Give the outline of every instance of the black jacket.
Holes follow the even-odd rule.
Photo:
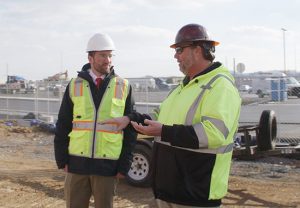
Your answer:
[[[123,146],[119,160],[98,159],[81,157],[77,156],[72,156],[68,154],[69,137],[68,134],[72,131],[73,109],[73,104],[69,94],[69,85],[68,85],[65,92],[59,112],[56,128],[54,143],[55,157],[58,168],[62,169],[68,164],[68,171],[72,173],[83,174],[89,174],[107,176],[114,176],[118,172],[126,175],[131,165],[132,157],[132,151],[135,145],[137,134],[130,125],[124,130]],[[107,75],[99,89],[97,89],[88,71],[84,70],[78,72],[78,76],[88,81],[89,82],[91,91],[96,109],[98,109],[105,90],[110,80],[111,79],[116,76],[112,67],[111,72]],[[124,115],[126,115],[134,112],[133,110],[134,102],[132,96],[132,89],[130,86],[128,97],[127,96]]]

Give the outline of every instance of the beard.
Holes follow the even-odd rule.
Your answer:
[[[181,72],[185,75],[187,75],[187,71],[185,66],[183,65],[179,65],[179,68]]]
[[[94,64],[93,66],[95,71],[96,71],[101,74],[107,74],[111,71],[110,70],[111,65],[109,64],[101,64],[103,65],[98,64]]]

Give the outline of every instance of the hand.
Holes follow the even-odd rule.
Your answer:
[[[118,179],[122,179],[126,177],[121,173],[117,173],[116,178]]]
[[[116,124],[117,126],[117,131],[120,131],[127,127],[127,125],[128,125],[130,121],[129,117],[125,116],[121,117],[119,117],[106,120],[101,122],[101,124]]]
[[[159,122],[151,120],[145,119],[144,122],[147,125],[145,126],[144,126],[135,122],[131,121],[132,126],[139,132],[146,135],[153,136],[161,136],[162,128],[163,125]]]
[[[67,174],[68,170],[68,165],[66,164],[64,168],[64,172],[66,172]]]

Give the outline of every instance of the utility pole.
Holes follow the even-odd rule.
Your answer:
[[[236,69],[235,58],[233,58],[233,66],[234,76],[235,78],[236,73]]]
[[[283,32],[283,52],[284,66],[284,72],[286,75],[286,55],[285,40],[285,32],[288,31],[284,28],[281,28],[281,29]]]
[[[295,57],[294,63],[295,61],[294,65],[295,63],[295,73],[297,70],[297,48],[295,43],[294,56],[295,56],[294,59]]]
[[[6,93],[8,93],[8,80],[9,70],[8,63],[6,63]],[[6,99],[6,111],[7,109],[6,116],[6,120],[10,119],[9,118],[9,105],[8,96]]]

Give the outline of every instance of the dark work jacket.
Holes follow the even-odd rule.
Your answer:
[[[137,135],[131,125],[124,129],[124,133],[123,146],[119,160],[98,159],[75,156],[68,155],[69,136],[67,135],[72,131],[73,109],[73,104],[69,94],[69,85],[68,85],[65,92],[59,112],[56,128],[54,142],[55,157],[58,168],[62,169],[68,164],[68,171],[72,173],[83,174],[110,176],[114,176],[119,172],[126,176],[131,165],[132,157],[132,151],[135,145]],[[90,85],[90,88],[96,109],[98,109],[105,90],[110,80],[111,79],[116,76],[112,67],[110,72],[104,79],[99,89],[95,85],[88,71],[85,70],[78,72],[78,76],[88,81]],[[130,86],[128,97],[127,96],[124,116],[133,112],[134,101],[132,97],[132,89]]]

